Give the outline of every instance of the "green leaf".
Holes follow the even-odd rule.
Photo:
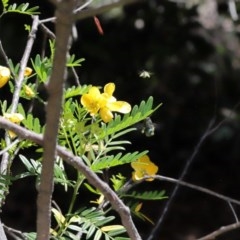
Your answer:
[[[114,155],[108,156],[104,156],[101,158],[97,160],[99,161],[94,162],[91,168],[93,171],[97,171],[108,168],[133,162],[134,161],[147,154],[148,152],[149,151],[144,151],[139,153],[137,150],[136,152],[130,153],[128,153],[122,156],[122,153],[118,153],[115,157]]]
[[[40,14],[39,9],[39,8],[40,7],[36,6],[29,8],[29,3],[23,3],[19,5],[18,6],[15,2],[14,4],[8,6],[8,4],[5,8],[5,13],[16,13],[28,15],[35,15]]]
[[[74,86],[70,88],[68,88],[65,90],[64,97],[65,99],[70,98],[84,94],[84,93],[88,92],[89,88],[91,87],[87,85],[83,85],[81,86]],[[80,98],[79,101],[80,103]]]
[[[67,60],[67,67],[76,67],[81,66],[81,63],[86,60],[84,58],[76,59],[75,58],[75,54],[74,54],[70,56],[69,56]]]
[[[50,59],[46,57],[42,59],[40,55],[38,54],[37,54],[34,60],[32,58],[31,61],[32,65],[37,76],[40,81],[41,82],[45,83],[48,79],[49,75],[50,76],[52,68],[52,63],[51,59]]]
[[[100,230],[96,230],[98,231],[96,232],[93,240],[99,240],[100,239],[102,235],[102,231],[99,229]]]
[[[166,195],[165,197],[165,192],[164,190],[160,191],[157,190],[153,191],[145,191],[141,193],[141,192],[134,191],[131,193],[127,194],[123,194],[122,197],[130,197],[135,199],[148,200],[159,200],[166,199],[167,197]]]
[[[8,7],[9,0],[2,0],[2,2],[4,10]]]

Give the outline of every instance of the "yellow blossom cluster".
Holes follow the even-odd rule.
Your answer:
[[[132,168],[135,170],[132,174],[132,177],[133,181],[137,181],[142,179],[143,177],[147,176],[151,176],[155,175],[158,171],[158,166],[157,166],[152,162],[151,162],[150,158],[146,155],[144,155],[136,161],[131,163]],[[145,181],[150,181],[154,180],[153,178],[149,178]]]
[[[2,66],[0,66],[0,88],[2,88],[9,80],[11,76],[11,73],[9,68]],[[26,67],[24,71],[24,77],[28,77],[29,76],[32,74],[32,69],[30,67]]]
[[[112,120],[113,118],[113,114],[112,112],[129,113],[131,110],[131,105],[128,103],[124,101],[117,101],[117,100],[113,95],[113,94],[115,90],[115,84],[113,83],[109,83],[104,86],[104,91],[102,94],[99,89],[99,88],[94,86],[89,89],[88,93],[82,95],[81,99],[81,103],[87,110],[91,115],[91,116],[95,116],[98,112],[102,120],[106,123]]]

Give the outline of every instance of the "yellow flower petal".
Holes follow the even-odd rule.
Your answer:
[[[117,102],[108,103],[107,106],[111,111],[114,111],[126,114],[127,112],[128,114],[131,110],[131,105],[128,103],[124,101],[115,101]]]
[[[81,104],[89,111],[91,115],[93,115],[97,114],[97,113],[102,106],[104,106],[105,102],[105,100],[101,95],[99,89],[96,87],[92,87],[88,90],[90,91],[86,94],[83,94],[81,98]]]
[[[5,118],[14,123],[20,123],[24,118],[22,114],[18,113],[5,113],[4,116]]]
[[[104,93],[106,93],[110,96],[112,96],[114,91],[115,91],[115,84],[113,83],[109,83],[105,85],[104,88]]]
[[[18,113],[6,113],[4,114],[4,118],[5,118],[14,123],[19,124],[24,118],[22,114]],[[8,131],[8,133],[10,137],[11,138],[15,138],[16,136],[16,134],[12,131]]]
[[[100,111],[100,116],[102,120],[106,123],[112,120],[113,119],[113,115],[112,113],[108,108],[104,107],[105,108],[101,108]]]
[[[30,76],[31,75],[33,70],[29,67],[26,67],[24,71],[24,77]]]
[[[151,176],[156,174],[158,170],[158,166],[157,166],[152,162],[150,160],[148,156],[146,155],[144,155],[136,161],[131,163],[132,168],[135,170],[132,174],[132,178],[134,182],[135,181],[139,180],[145,176]],[[145,181],[150,181],[155,180],[152,178],[150,178]]]
[[[10,78],[10,72],[9,68],[1,66],[0,67],[0,88],[4,86],[9,80]]]
[[[142,203],[139,203],[135,208],[135,212],[139,212],[140,211],[142,207]]]
[[[24,87],[24,91],[27,96],[31,98],[35,96],[35,95],[34,91],[28,86],[26,84]]]

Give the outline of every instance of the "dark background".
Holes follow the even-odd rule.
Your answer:
[[[113,12],[98,16],[104,30],[104,36],[99,35],[92,17],[76,23],[79,37],[74,43],[71,52],[86,59],[82,67],[77,69],[81,84],[103,85],[109,82],[116,82],[116,95],[118,99],[127,101],[133,105],[138,103],[143,99],[153,95],[155,106],[163,102],[163,107],[153,114],[152,119],[157,125],[155,135],[149,139],[140,133],[129,135],[132,145],[129,150],[142,150],[149,149],[149,156],[159,167],[159,174],[171,177],[178,178],[211,121],[215,121],[213,127],[225,119],[221,126],[204,141],[193,160],[184,180],[210,189],[219,193],[238,199],[240,198],[239,189],[240,132],[239,115],[240,83],[239,74],[240,67],[239,36],[239,21],[232,21],[227,5],[224,0],[219,3],[215,15],[217,21],[210,28],[202,22],[198,13],[200,5],[196,5],[188,8],[183,4],[178,4],[168,1],[149,0],[123,8],[121,13],[114,17]],[[158,234],[157,240],[190,240],[204,235],[224,225],[232,224],[236,221],[228,204],[221,200],[181,186],[175,198],[171,205]],[[36,192],[34,179],[24,179],[12,185],[2,213],[2,221],[11,227],[27,231],[35,231],[35,208]],[[25,47],[27,36],[22,23],[31,24],[31,18],[15,15],[9,15],[0,18],[0,37],[6,53],[15,62],[19,62]],[[161,215],[167,200],[153,202],[146,202],[143,206],[143,212],[156,222]],[[171,196],[174,185],[169,183],[161,182],[142,184],[147,189],[165,189],[167,195]],[[41,4],[42,18],[51,17],[54,11],[51,5],[46,1],[37,1],[33,4]],[[136,219],[137,227],[145,240],[154,226]],[[40,30],[32,53],[32,57],[41,52],[44,35]],[[223,240],[240,240],[240,230],[236,230],[217,238]],[[0,90],[0,99],[11,99],[6,86]],[[143,70],[147,70],[152,73],[151,78],[139,78],[139,72]],[[142,28],[135,27],[139,22],[144,24]],[[43,114],[40,110],[36,110],[36,116]],[[238,215],[240,207],[234,206]],[[0,56],[0,63],[4,66],[4,61]],[[125,169],[130,175],[129,166]],[[74,81],[70,77],[69,84]],[[54,25],[48,25],[53,30]]]

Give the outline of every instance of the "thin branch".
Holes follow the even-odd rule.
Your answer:
[[[54,40],[56,37],[54,33],[42,23],[40,23],[40,28],[42,28],[43,32],[47,34],[48,35],[50,39]]]
[[[19,236],[22,238],[20,239],[24,239],[26,238],[23,233],[23,232],[20,231],[7,226],[4,224],[3,225],[3,226],[7,234],[8,235],[9,235],[13,238],[19,240]],[[0,238],[1,240],[3,239],[1,238]]]
[[[112,10],[113,8],[122,7],[126,5],[128,5],[139,2],[141,2],[144,0],[120,0],[118,1],[113,1],[112,3],[101,6],[97,8],[88,8],[87,10],[83,10],[83,8],[81,5],[80,7],[75,9],[74,13],[74,19],[77,20],[81,20],[98,15],[102,14],[105,12]],[[40,20],[40,24],[41,24],[49,22],[55,22],[56,18],[54,17],[49,18]],[[85,7],[88,5],[84,6]]]
[[[240,201],[226,196],[218,193],[216,192],[203,187],[196,185],[183,181],[176,179],[164,176],[158,175],[157,175],[152,178],[162,181],[165,181],[175,183],[180,185],[183,186],[199,191],[215,197],[219,199],[223,200],[227,202],[234,203],[238,205],[240,205]]]
[[[233,214],[234,218],[236,222],[239,222],[239,220],[235,210],[231,202],[228,202],[229,208],[230,206],[231,211]]]
[[[1,40],[0,42],[0,52],[4,59],[7,66],[10,67],[9,64],[9,60],[6,53],[5,53]]]
[[[85,8],[92,3],[93,0],[87,0],[89,1],[84,2],[86,3],[80,4],[80,6],[76,8],[74,12],[77,13],[75,12],[80,12],[81,10]]]
[[[213,232],[203,237],[196,239],[197,240],[212,240],[221,235],[227,232],[238,229],[239,227],[240,229],[240,222],[236,222],[238,223],[235,223],[228,225],[220,227],[220,228]]]
[[[85,19],[89,17],[94,17],[92,16],[103,14],[103,13],[108,11],[112,9],[117,7],[121,7],[127,5],[143,1],[141,0],[118,0],[120,1],[116,1],[109,4],[107,4],[97,8],[90,8],[86,10],[78,12],[75,13],[75,20],[80,20]]]
[[[19,73],[17,79],[15,79],[15,90],[13,95],[12,104],[11,113],[13,113],[16,111],[19,101],[20,93],[22,86],[24,78],[24,72],[28,62],[33,45],[35,40],[36,34],[38,27],[38,16],[34,16],[33,18],[33,22],[31,28],[31,30],[29,34],[28,39],[23,56],[20,63],[20,68]]]
[[[72,14],[75,4],[75,0],[58,1],[56,12],[56,48],[54,56],[52,73],[47,88],[49,97],[46,109],[46,127],[44,135],[43,153],[42,170],[40,180],[39,192],[37,200],[37,240],[46,240],[50,238],[51,216],[51,202],[54,183],[53,182],[53,173],[56,151],[58,129],[59,127],[59,120],[61,112],[63,91],[66,78],[66,60],[69,47],[69,40],[73,21]]]
[[[121,190],[121,194],[122,192],[126,192],[128,191],[137,185],[138,185],[146,180],[150,178],[152,179],[156,179],[156,180],[174,183],[196,190],[200,192],[205,193],[209,195],[213,196],[217,198],[225,201],[229,203],[229,204],[233,203],[239,205],[240,205],[240,200],[237,200],[224,195],[220,194],[216,192],[200,186],[193,184],[177,179],[164,176],[160,175],[155,175],[153,176],[146,176],[141,179],[141,180],[133,182],[126,184]]]
[[[104,182],[89,168],[85,165],[80,157],[74,156],[71,152],[60,146],[56,146],[57,153],[64,161],[75,168],[82,173],[93,186],[101,191],[109,202],[110,202],[112,206],[117,212],[120,215],[122,223],[126,229],[129,236],[132,240],[142,240],[132,220],[130,212],[128,207],[124,205],[122,201],[112,189]],[[39,145],[43,146],[43,136],[34,132],[28,130],[16,124],[14,124],[4,118],[0,116],[0,127],[6,129],[10,130],[16,133],[19,137],[23,139],[27,139]]]

